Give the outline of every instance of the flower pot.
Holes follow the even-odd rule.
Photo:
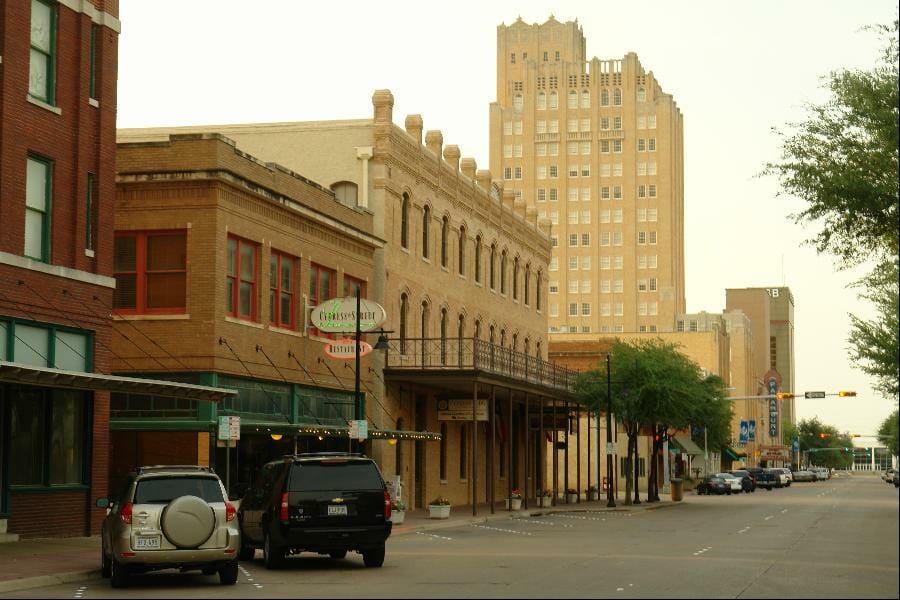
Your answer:
[[[504,500],[505,503],[504,508],[505,510],[509,510],[510,508],[510,500],[511,499],[507,498],[505,499]]]
[[[406,511],[404,510],[393,510],[391,514],[391,520],[394,525],[399,525],[404,524]]]
[[[541,497],[541,506],[547,508],[552,507],[552,496],[545,496]]]
[[[568,492],[566,496],[567,498],[567,503],[573,504],[578,502],[579,498],[579,494],[575,493],[576,494],[569,493]]]
[[[516,510],[516,511],[521,509],[522,502],[522,498],[511,498],[509,502],[510,502],[510,506],[511,510]]]
[[[429,505],[429,518],[434,519],[448,519],[450,512],[450,505]]]
[[[599,491],[590,491],[589,493],[588,491],[589,500],[591,501],[595,501],[599,500]]]

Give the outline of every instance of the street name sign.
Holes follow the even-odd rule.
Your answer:
[[[808,399],[812,398],[817,399],[821,399],[826,397],[826,393],[823,391],[814,391],[810,392],[805,392],[803,397]]]
[[[368,438],[368,429],[366,420],[348,420],[349,430],[349,436],[351,439],[364,440]]]

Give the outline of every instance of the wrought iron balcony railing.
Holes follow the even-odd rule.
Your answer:
[[[391,369],[452,370],[479,370],[570,392],[574,392],[575,371],[530,355],[474,338],[409,338],[389,340],[389,347],[385,356],[385,367]]]

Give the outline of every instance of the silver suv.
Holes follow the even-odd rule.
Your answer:
[[[222,482],[211,468],[196,466],[151,466],[139,468],[129,474],[119,496],[114,499],[100,498],[96,503],[97,507],[110,509],[102,525],[102,576],[110,578],[112,587],[125,587],[131,573],[170,568],[185,570],[201,570],[205,574],[218,574],[221,583],[227,585],[236,583],[238,572],[237,554],[240,547],[240,533],[234,506],[228,501]]]

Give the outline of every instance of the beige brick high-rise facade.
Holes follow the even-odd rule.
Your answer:
[[[490,169],[516,196],[552,222],[553,251],[549,274],[549,328],[551,333],[605,333],[673,331],[675,315],[685,312],[684,260],[683,118],[672,96],[664,92],[652,72],[645,71],[634,52],[615,60],[587,59],[585,38],[578,22],[562,23],[552,17],[543,24],[527,24],[520,19],[511,25],[497,27],[497,98],[490,108]]]

